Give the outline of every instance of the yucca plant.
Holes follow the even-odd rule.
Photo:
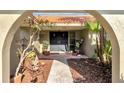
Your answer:
[[[105,40],[104,52],[104,56],[106,60],[106,62],[110,63],[110,62],[112,55],[112,48],[110,40]]]

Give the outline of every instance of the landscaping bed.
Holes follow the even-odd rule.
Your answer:
[[[86,58],[88,59],[69,59],[68,62],[70,69],[70,70],[72,74],[73,82],[76,83],[111,83],[112,81],[112,71],[111,64],[106,64],[106,65],[102,63],[97,61],[94,59]]]
[[[39,60],[38,65],[37,63],[38,68],[39,69],[35,70],[30,69],[31,64],[30,60],[26,60],[24,64],[23,65],[23,70],[22,68],[23,73],[20,74],[22,75],[15,77],[15,79],[14,81],[12,77],[11,79],[11,83],[46,83],[48,78],[49,74],[53,61],[54,60],[50,60],[46,59],[48,60]]]

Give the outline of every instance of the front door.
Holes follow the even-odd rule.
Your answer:
[[[51,47],[49,48],[53,51],[66,51],[66,47],[68,43],[68,32],[50,32],[50,45]]]

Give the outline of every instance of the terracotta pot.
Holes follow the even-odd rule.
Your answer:
[[[79,54],[75,52],[71,54],[74,56],[77,56]]]
[[[50,55],[50,52],[48,51],[43,51],[43,54],[46,55]]]
[[[80,50],[75,50],[75,52],[79,54],[80,52]]]

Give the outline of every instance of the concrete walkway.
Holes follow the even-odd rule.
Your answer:
[[[85,56],[69,56],[65,55],[67,56],[61,55],[58,55],[54,56],[54,59],[51,69],[47,82],[48,83],[73,83],[73,80],[72,75],[70,71],[70,69],[67,62],[67,59],[74,58],[74,59],[77,58],[88,58]]]
[[[48,78],[47,83],[73,83],[73,79],[71,74],[70,69],[68,65],[66,60],[63,60],[62,62],[58,60],[54,60],[53,63],[50,73]]]

